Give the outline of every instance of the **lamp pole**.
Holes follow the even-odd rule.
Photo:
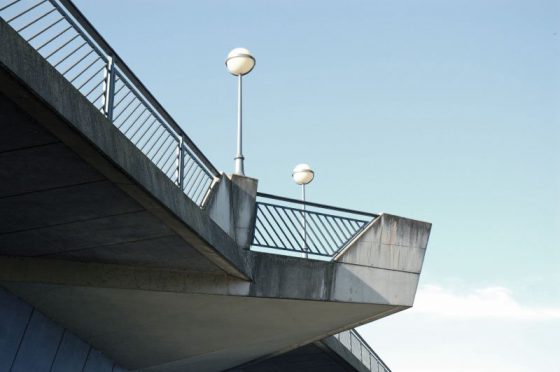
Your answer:
[[[240,175],[244,175],[244,157],[242,153],[242,76],[247,74],[252,71],[256,63],[255,59],[251,54],[247,48],[235,48],[229,53],[225,62],[226,66],[230,73],[238,77],[237,125],[237,150],[235,159],[235,169],[234,174]]]
[[[301,190],[302,200],[302,238],[303,236],[302,245],[302,255],[304,258],[308,258],[309,249],[307,245],[306,218],[306,206],[305,201],[306,199],[305,186],[311,182],[314,178],[314,172],[308,164],[298,164],[294,169],[292,175],[293,178],[296,183],[302,186]]]
[[[238,100],[237,131],[237,154],[235,158],[235,174],[244,175],[244,162],[243,164],[244,158],[242,152],[242,75],[238,75]]]
[[[303,258],[307,258],[308,253],[307,242],[306,223],[306,219],[305,190],[306,184],[302,184],[301,186],[302,190],[302,215],[303,235],[303,246],[302,248],[304,253],[303,254]]]

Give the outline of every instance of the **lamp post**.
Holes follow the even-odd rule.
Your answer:
[[[225,62],[226,66],[230,73],[238,77],[238,113],[237,136],[237,154],[235,158],[235,174],[244,175],[244,163],[243,165],[244,158],[242,152],[242,76],[251,72],[255,65],[255,58],[250,53],[248,49],[242,48],[235,48],[229,53]]]
[[[293,170],[292,176],[294,180],[297,184],[302,186],[302,217],[303,239],[302,245],[303,257],[306,258],[308,257],[308,248],[306,242],[307,235],[306,232],[306,217],[305,194],[305,186],[311,182],[314,178],[314,172],[308,164],[298,164]]]

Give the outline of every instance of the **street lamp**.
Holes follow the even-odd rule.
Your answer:
[[[302,186],[302,215],[303,237],[302,247],[303,253],[303,257],[306,258],[308,257],[308,248],[306,242],[307,235],[306,232],[306,217],[305,194],[305,186],[310,183],[311,183],[314,178],[314,172],[308,164],[298,164],[293,170],[292,175],[293,179],[297,184]]]
[[[243,165],[244,158],[242,154],[242,76],[251,72],[255,65],[255,58],[250,53],[248,49],[242,48],[235,48],[229,53],[225,62],[226,66],[230,73],[238,77],[238,115],[237,138],[237,154],[235,158],[235,174],[244,175],[244,163]]]

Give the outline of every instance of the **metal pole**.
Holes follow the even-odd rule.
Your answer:
[[[305,184],[302,184],[302,202],[303,200],[302,207],[302,215],[303,235],[303,244],[302,248],[303,252],[303,258],[308,258],[308,252],[306,240],[307,239],[306,228],[306,219],[305,190]]]
[[[104,91],[103,98],[103,111],[106,116],[109,120],[112,120],[113,114],[114,87],[115,77],[114,60],[110,55],[108,58],[107,65],[104,72],[104,76],[103,91]]]
[[[184,155],[182,147],[183,147],[183,139],[181,136],[178,143],[177,162],[177,184],[181,189],[182,190],[184,189],[183,185],[184,171]]]
[[[238,75],[238,115],[237,138],[237,154],[235,158],[235,174],[242,175],[244,176],[244,163],[243,165],[244,158],[242,154],[242,75]]]

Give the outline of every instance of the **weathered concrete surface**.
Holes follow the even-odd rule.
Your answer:
[[[398,309],[387,305],[363,304],[350,304],[315,301],[298,301],[237,296],[214,296],[177,292],[147,291],[136,289],[115,289],[92,287],[14,282],[2,282],[6,287],[27,301],[31,301],[47,315],[77,334],[89,343],[128,368],[158,371],[218,371],[236,366],[265,355],[282,353],[325,337],[325,329],[333,329],[333,334],[352,325],[374,320]]]
[[[0,283],[126,367],[160,371],[216,371],[232,367],[266,355],[280,354],[346,329],[378,319],[408,307],[412,299],[399,293],[404,288],[397,286],[388,286],[382,272],[392,275],[393,271],[374,268],[369,269],[380,272],[378,283],[366,283],[357,278],[343,278],[343,283],[337,283],[336,270],[343,264],[261,254],[255,262],[254,280],[250,282],[222,274],[215,275],[157,268],[85,263],[38,258],[0,257]],[[334,298],[360,288],[362,302],[341,302]],[[389,301],[396,298],[403,303]]]
[[[229,236],[234,238],[240,248],[248,249],[252,243],[256,216],[256,212],[255,208],[258,180],[243,176],[233,174],[228,176],[223,173],[217,185],[215,185],[213,190],[204,206],[204,208],[212,220],[218,224]]]
[[[71,371],[114,372],[125,371],[124,369],[66,329],[56,324],[39,311],[0,287],[0,358],[0,371],[34,371],[47,370],[55,372]],[[231,371],[240,372],[267,371],[315,371],[328,372],[361,371],[355,357],[342,345],[337,345],[335,338],[331,337],[324,340],[307,345],[287,353],[239,368],[235,368]]]
[[[365,266],[376,267],[414,273],[420,273],[427,246],[431,228],[430,223],[408,219],[387,214],[383,214],[374,220],[341,252],[335,257],[335,261]]]

